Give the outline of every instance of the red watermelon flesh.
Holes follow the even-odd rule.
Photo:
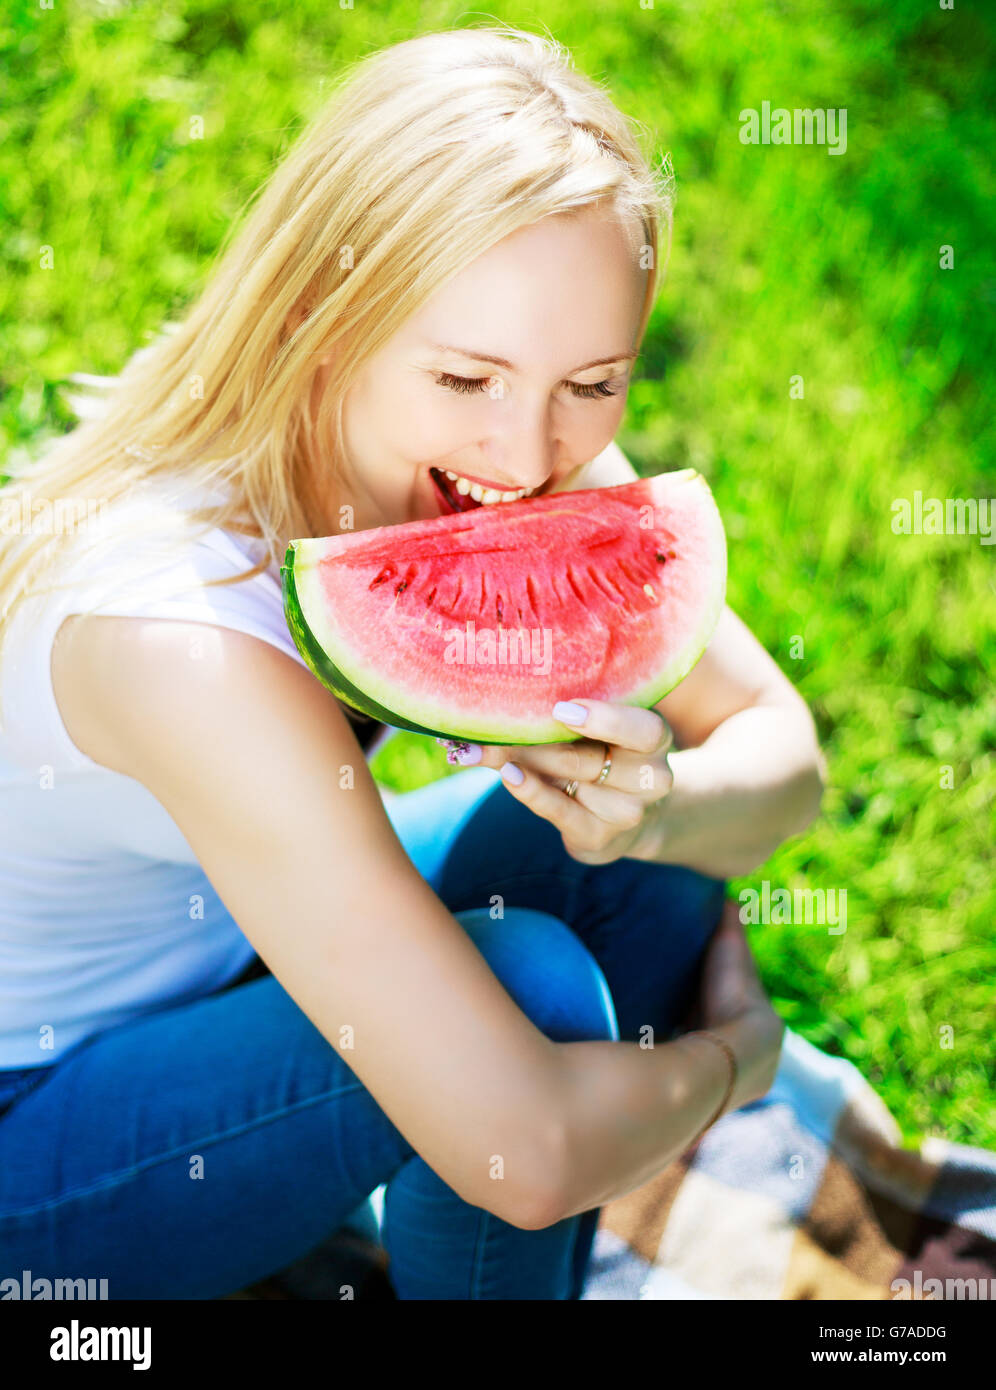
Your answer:
[[[577,738],[550,713],[556,701],[588,697],[650,708],[679,683],[697,662],[715,630],[726,596],[726,547],[722,521],[707,483],[696,471],[688,469],[607,488],[549,494],[396,526],[290,543],[282,570],[287,623],[308,665],[325,686],[355,708],[396,727],[485,743],[540,744]]]

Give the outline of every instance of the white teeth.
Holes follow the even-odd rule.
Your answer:
[[[455,484],[456,490],[462,496],[470,495],[473,500],[485,506],[499,502],[511,502],[533,494],[534,488],[525,488],[512,491],[503,491],[491,488],[485,488],[481,485],[470,481],[449,470],[442,470],[447,478]]]
[[[486,505],[498,502],[511,502],[532,494],[533,489],[521,489],[521,490],[506,492],[500,492],[493,490],[484,491],[483,499],[483,504]]]

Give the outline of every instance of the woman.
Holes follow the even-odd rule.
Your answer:
[[[609,485],[637,476],[612,441],[657,286],[658,235],[669,219],[668,184],[651,174],[623,117],[556,44],[516,30],[484,29],[421,36],[361,61],[284,162],[185,322],[129,363],[105,412],[57,443],[11,490],[21,517],[51,516],[37,499],[94,504],[83,532],[23,525],[0,552],[3,837],[0,900],[0,1277],[106,1277],[110,1298],[219,1297],[283,1267],[316,1246],[382,1183],[390,1276],[400,1298],[579,1298],[599,1205],[640,1185],[684,1150],[721,1111],[757,1100],[772,1082],[783,1030],[761,988],[734,910],[719,929],[725,878],[751,870],[817,814],[821,761],[807,708],[743,623],[728,609],[697,668],[653,711],[576,698],[558,711],[581,742],[461,753],[482,766],[382,805],[363,757],[377,731],[338,705],[307,672],[283,623],[278,566],[290,538],[406,522],[515,494]],[[673,1036],[690,1018],[700,980],[700,1030]]]

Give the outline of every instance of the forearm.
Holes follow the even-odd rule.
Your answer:
[[[674,781],[669,794],[648,808],[645,833],[629,856],[652,862],[683,865],[720,879],[750,873],[767,859],[784,840],[800,832],[817,815],[823,788],[824,766],[810,716],[804,706],[752,706],[724,720],[700,746],[674,752],[669,759]]]
[[[564,1203],[563,1216],[571,1216],[627,1194],[648,1181],[689,1147],[715,1114],[728,1086],[729,1064],[720,1048],[707,1040],[689,1034],[648,1049],[632,1043],[580,1042],[560,1045],[563,1076],[558,1090],[564,1114],[561,1187]],[[747,1016],[710,1029],[730,1043],[736,1057],[744,1059],[737,1086],[725,1109],[734,1109],[754,1098],[749,1060],[756,1049],[757,1023]]]

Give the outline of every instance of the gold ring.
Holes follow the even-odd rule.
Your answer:
[[[578,789],[579,784],[577,780],[570,780],[564,788],[565,795],[569,797],[574,798]]]
[[[605,758],[598,776],[594,785],[600,784],[606,780],[611,768],[612,760],[610,745],[605,743]]]

